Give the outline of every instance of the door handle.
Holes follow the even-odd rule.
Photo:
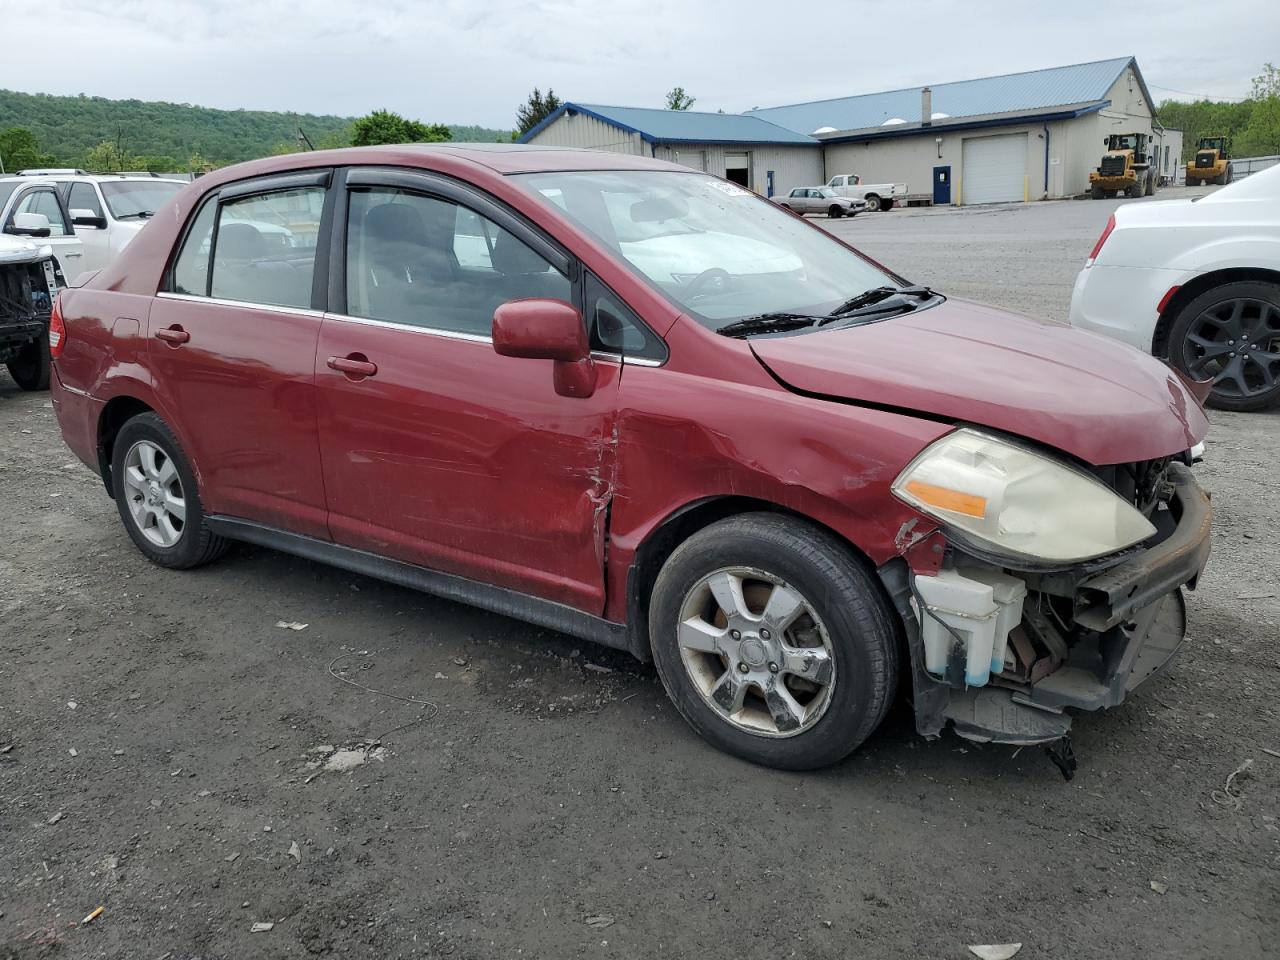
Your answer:
[[[154,333],[155,337],[174,346],[186,343],[190,340],[190,334],[179,326],[175,325],[168,328],[159,329]]]
[[[370,361],[362,354],[354,353],[344,357],[329,357],[326,364],[329,368],[342,373],[352,379],[360,379],[375,376],[378,369],[376,364]]]

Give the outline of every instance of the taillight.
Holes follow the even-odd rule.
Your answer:
[[[57,360],[60,356],[66,343],[66,330],[61,310],[59,296],[54,299],[50,315],[48,340],[50,357]]]
[[[1103,231],[1097,241],[1085,263],[1086,267],[1092,266],[1105,243],[1116,226],[1115,217],[1113,213],[1108,219]]]

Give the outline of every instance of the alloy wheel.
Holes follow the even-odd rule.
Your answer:
[[[1280,308],[1264,300],[1253,298],[1237,298],[1219,302],[1207,308],[1190,324],[1185,340],[1185,357],[1188,371],[1196,380],[1213,379],[1213,392],[1219,396],[1232,399],[1246,399],[1259,396],[1275,390],[1280,382]]]
[[[185,526],[186,504],[181,481],[175,463],[162,448],[148,440],[140,440],[131,446],[126,455],[123,475],[129,513],[138,529],[148,541],[159,547],[166,548],[174,546],[180,539]]]
[[[834,651],[827,629],[811,603],[795,588],[767,571],[746,567],[730,567],[717,570],[700,579],[687,593],[681,608],[677,642],[685,670],[706,703],[731,725],[752,734],[769,737],[790,737],[810,729],[821,717],[830,702],[836,678]]]

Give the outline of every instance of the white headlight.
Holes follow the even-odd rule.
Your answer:
[[[1072,563],[1111,554],[1150,537],[1156,529],[1140,512],[1095,478],[1031,449],[969,429],[960,429],[933,443],[902,472],[891,488],[896,496],[995,553],[1042,562]]]

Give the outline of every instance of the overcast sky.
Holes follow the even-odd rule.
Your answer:
[[[207,106],[357,115],[385,107],[423,121],[511,127],[515,108],[535,85],[581,102],[661,107],[666,90],[679,84],[697,98],[695,110],[744,109],[956,80],[1134,54],[1156,98],[1244,97],[1266,59],[1280,60],[1280,3],[1270,0],[1178,0],[1120,5],[1029,0],[1021,4],[908,0],[894,2],[674,0],[308,0],[0,0],[0,19],[7,42],[0,57],[0,89],[193,103]]]

